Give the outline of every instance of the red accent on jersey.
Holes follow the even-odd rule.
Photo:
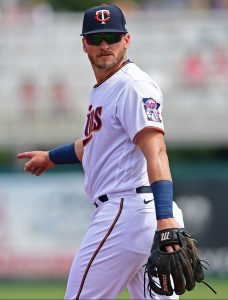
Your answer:
[[[95,131],[99,131],[102,127],[102,121],[101,117],[102,113],[102,107],[100,106],[95,109],[93,109],[92,105],[90,105],[88,111],[89,109],[89,113],[87,115],[87,120],[85,128],[84,134],[86,138],[83,141],[83,146],[87,145],[90,141],[92,139],[93,135],[92,133]]]
[[[143,132],[148,131],[156,131],[161,132],[164,136],[165,134],[164,130],[158,127],[152,126],[148,126],[144,128],[138,132],[136,134],[133,140],[133,141],[135,144],[137,139]]]
[[[89,143],[93,136],[92,134],[90,137],[89,135],[89,137],[84,139],[83,142],[83,147],[84,147]]]

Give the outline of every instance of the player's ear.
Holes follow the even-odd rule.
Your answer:
[[[87,52],[86,41],[84,37],[82,39],[83,50],[86,54]]]
[[[123,40],[124,38],[124,48],[128,49],[127,48],[129,47],[130,43],[130,35],[128,32],[125,36],[124,34]]]

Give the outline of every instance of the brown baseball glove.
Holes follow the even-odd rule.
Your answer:
[[[153,292],[160,295],[172,296],[174,291],[178,295],[182,295],[186,290],[191,291],[195,286],[196,282],[203,282],[208,286],[216,293],[208,284],[204,282],[204,268],[206,269],[199,257],[197,249],[195,244],[195,240],[187,233],[183,229],[171,228],[155,232],[151,253],[145,266],[144,282],[147,275],[149,282],[147,288],[152,298],[154,296]],[[178,244],[180,245],[180,250],[172,252],[166,252],[165,245]],[[145,290],[145,283],[144,285],[144,292]]]

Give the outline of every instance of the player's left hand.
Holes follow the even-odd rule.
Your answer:
[[[172,296],[174,291],[178,295],[183,294],[186,290],[190,291],[194,288],[196,282],[202,282],[204,279],[204,273],[195,243],[191,236],[185,232],[183,228],[167,228],[155,232],[155,234],[150,256],[149,257],[145,267],[145,272],[149,278],[148,289],[152,298],[153,296],[153,292],[160,295]],[[159,280],[160,284],[158,285],[155,280],[156,276]],[[166,246],[170,246],[169,251],[168,251]],[[173,280],[173,285],[171,282],[171,276]],[[178,245],[177,249],[175,245]]]
[[[181,227],[177,221],[173,218],[166,218],[168,219],[163,219],[157,220],[157,231],[160,231],[169,228],[181,228]],[[176,244],[171,244],[171,243],[165,246],[167,252],[171,252],[175,251],[180,250],[180,245],[175,243]]]

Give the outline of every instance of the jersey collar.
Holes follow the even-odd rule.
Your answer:
[[[130,61],[129,59],[124,62],[123,63],[120,67],[120,68],[119,68],[109,75],[109,76],[99,83],[94,85],[93,88],[97,88],[98,87],[108,79],[114,75],[116,73],[124,66],[128,64],[128,63],[132,63],[132,61]]]

